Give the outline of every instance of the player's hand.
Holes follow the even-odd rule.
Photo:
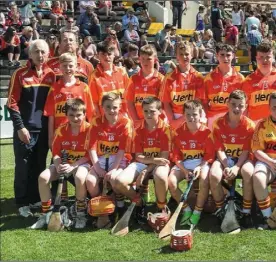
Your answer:
[[[104,180],[109,182],[111,179],[111,178],[115,176],[116,174],[117,169],[113,169],[109,171],[104,175]]]
[[[24,143],[27,144],[31,143],[30,142],[30,135],[29,131],[25,128],[23,128],[17,131],[19,139]]]
[[[189,181],[193,178],[191,177],[194,177],[194,173],[190,170],[186,169],[184,172],[185,179],[188,181]]]
[[[171,162],[167,159],[163,158],[155,158],[154,160],[154,164],[162,166],[169,165],[170,163]]]
[[[231,169],[230,167],[230,171],[229,175],[228,180],[234,180],[237,176],[240,169],[238,166],[234,165]]]
[[[223,174],[226,179],[228,179],[230,173],[230,169],[231,168],[227,167],[223,170]]]
[[[107,172],[103,169],[102,168],[97,166],[96,164],[95,166],[93,166],[98,176],[102,178],[106,175]]]
[[[201,168],[202,170],[201,166],[198,166],[194,169],[193,173],[195,181],[200,175],[201,171]]]
[[[70,166],[72,165],[65,163],[67,164],[60,164],[58,167],[58,171],[57,169],[58,173],[70,174],[68,173],[71,173],[74,169],[76,167]]]

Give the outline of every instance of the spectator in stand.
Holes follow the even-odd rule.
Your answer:
[[[135,12],[135,14],[138,18],[139,21],[143,23],[146,23],[146,29],[148,29],[149,28],[152,21],[149,15],[146,3],[144,2],[146,1],[138,1],[132,5],[133,8]]]
[[[120,41],[124,36],[124,33],[122,29],[122,23],[117,21],[116,23],[115,21],[114,28],[114,29],[116,32],[117,39]]]
[[[194,31],[193,37],[192,35],[190,42],[192,43],[193,49],[192,47],[193,53],[194,64],[195,63],[199,62],[201,63],[205,63],[204,59],[205,47],[204,47],[201,35],[202,34],[198,31]]]
[[[247,38],[248,46],[250,57],[252,64],[254,70],[256,70],[257,66],[256,57],[256,52],[257,46],[261,43],[263,38],[262,35],[258,29],[258,25],[254,24],[251,25],[251,29],[247,34]]]
[[[264,12],[268,18],[271,14],[272,12],[271,4],[270,6],[270,4],[266,4]]]
[[[33,1],[21,1],[24,3],[20,6],[19,10],[20,9],[21,18],[23,25],[30,25],[30,18],[34,17],[34,14],[32,10],[32,5]]]
[[[212,9],[208,8],[205,15],[204,16],[204,21],[206,31],[207,29],[211,29],[212,28],[211,21],[211,10]]]
[[[120,44],[117,38],[115,30],[109,30],[108,34],[104,41],[104,42],[108,43],[108,46],[110,46],[114,47],[114,53],[115,57],[117,57],[121,55],[121,51]]]
[[[222,34],[224,31],[223,22],[223,18],[221,14],[221,10],[218,7],[218,2],[216,1],[215,0],[211,9],[211,21],[213,34],[214,38],[217,43],[222,42]]]
[[[232,24],[232,20],[228,18],[224,20],[226,25],[225,30],[225,43],[230,45],[233,46],[234,50],[237,50],[239,42],[239,31],[237,27]]]
[[[199,11],[196,16],[196,29],[194,30],[199,31],[202,33],[203,33],[205,28],[204,19],[203,12],[204,14],[204,8],[205,10],[204,6],[200,5],[202,6],[199,6]]]
[[[178,1],[172,0],[170,2],[171,10],[172,8],[173,18],[173,26],[176,26],[177,23],[178,28],[181,29],[182,27],[182,15],[185,5],[185,9],[187,9],[187,5],[186,0],[182,1]]]
[[[92,37],[90,36],[86,36],[83,41],[83,43],[81,47],[81,54],[83,58],[89,61],[91,61],[92,58],[97,55],[97,50],[96,45],[95,45]]]
[[[237,2],[235,2],[233,3],[232,16],[232,24],[238,28],[240,32],[244,26],[244,20],[245,22],[244,13],[242,10],[240,6]]]
[[[99,20],[97,16],[94,12],[94,7],[92,6],[87,6],[87,7],[86,11],[79,16],[78,20],[76,25],[80,27],[80,33],[85,36],[92,35],[96,36],[99,41],[101,38],[101,26]]]
[[[246,20],[249,16],[250,18],[250,14],[252,10],[254,12],[252,5],[248,3],[244,3],[244,10],[245,18]]]
[[[94,8],[96,7],[95,1],[83,0],[85,1],[79,1],[79,4],[80,14],[82,14],[86,12],[88,6],[90,6]]]
[[[213,38],[213,32],[209,29],[205,30],[205,31],[203,35],[203,44],[205,48],[205,50],[204,57],[205,57],[210,60],[210,63],[217,61],[215,59],[216,50],[215,47],[215,40]]]
[[[50,1],[37,1],[37,0],[33,3],[35,4],[35,8],[36,16],[40,24],[42,24],[42,19],[45,18],[49,18],[50,16],[51,10],[51,6],[52,2]]]
[[[33,28],[29,26],[27,26],[23,28],[21,37],[20,38],[21,57],[23,59],[27,59],[30,57],[28,56],[29,50],[29,46],[34,39],[33,38]]]
[[[130,21],[128,27],[124,32],[124,38],[125,42],[130,43],[138,44],[138,43],[140,40],[140,38],[137,31],[134,29],[135,25],[135,24],[131,22]]]
[[[0,34],[2,34],[2,33],[6,27],[6,21],[4,13],[0,12]]]
[[[31,17],[30,20],[30,25],[33,29],[33,39],[39,39],[40,35],[39,34],[41,31],[42,30],[41,27],[38,23],[38,21],[36,17],[34,16],[35,17]]]
[[[269,27],[267,21],[268,20],[266,15],[261,15],[261,18],[260,23],[261,21],[260,27],[260,31],[264,39],[265,38],[268,36],[269,31]]]
[[[114,17],[116,16],[116,12],[112,11],[112,2],[110,1],[99,0],[99,4],[98,8],[99,8],[98,10],[99,14],[103,14],[107,16],[107,18],[110,18],[110,16]]]
[[[58,55],[58,49],[59,43],[57,38],[54,34],[50,34],[47,38],[46,41],[49,47],[49,58],[57,57]]]
[[[61,5],[60,1],[54,1],[53,4],[50,16],[51,20],[51,25],[55,27],[56,27],[64,25],[65,21],[65,16],[63,14],[63,9]]]
[[[259,19],[255,17],[254,12],[255,11],[251,11],[249,12],[249,16],[245,21],[245,29],[246,31],[244,32],[247,32],[251,30],[251,26],[254,24],[257,25],[258,28],[260,28],[260,21]]]
[[[124,57],[124,63],[123,61],[124,66],[126,69],[128,76],[129,77],[130,77],[135,74],[139,72],[140,68],[139,66],[139,62],[134,59],[130,57],[126,57],[125,59]]]
[[[0,37],[0,51],[1,55],[6,56],[8,56],[8,66],[20,66],[19,57],[20,59],[20,51],[21,53],[20,46],[20,40],[14,27],[8,27],[5,33],[1,36]]]
[[[173,25],[167,24],[166,24],[164,28],[157,33],[155,37],[155,46],[157,50],[162,52],[162,56],[166,56],[166,55],[167,49],[171,55],[172,54],[174,53],[173,45],[171,42],[170,37],[170,33],[172,26]]]
[[[128,29],[129,22],[132,22],[134,25],[134,30],[138,31],[139,29],[139,23],[138,19],[134,14],[134,10],[133,8],[129,8],[126,13],[122,18],[122,24],[123,28],[122,26],[123,31],[127,29]]]
[[[223,1],[219,1],[218,5],[220,10],[221,16],[221,18],[224,25],[226,17],[225,6],[225,2]]]
[[[137,45],[130,43],[127,48],[127,53],[124,54],[124,58],[133,58],[138,57],[139,49],[139,47]]]
[[[75,26],[75,22],[73,17],[69,16],[68,17],[67,15],[66,22],[65,26],[60,29],[60,33],[64,33],[65,31],[72,32],[76,34],[76,36],[79,36],[79,27],[77,26]]]
[[[22,22],[20,17],[20,13],[18,12],[13,12],[13,14],[12,12],[6,21],[6,25],[7,27],[10,26],[14,27],[17,31],[18,32],[20,32],[22,29]]]
[[[256,14],[260,14],[259,15],[263,14],[263,8],[261,4],[257,4],[255,8],[255,9]]]
[[[272,13],[268,16],[268,17],[269,34],[276,34],[276,17],[274,20]]]

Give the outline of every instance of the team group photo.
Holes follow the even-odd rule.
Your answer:
[[[260,260],[273,261],[276,257],[276,1],[201,1],[197,0],[167,1],[12,1],[0,1],[0,51],[1,195],[1,260],[5,261],[132,260]]]

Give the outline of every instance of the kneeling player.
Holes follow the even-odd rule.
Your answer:
[[[162,106],[161,102],[158,98],[150,96],[143,100],[142,105],[144,120],[141,120],[136,129],[133,145],[133,151],[135,154],[136,162],[131,163],[115,180],[115,186],[118,191],[132,200],[137,202],[136,217],[139,223],[144,223],[145,202],[141,198],[137,198],[136,191],[130,185],[137,180],[137,187],[142,179],[141,177],[145,174],[143,171],[152,172],[154,181],[156,198],[157,198],[157,207],[159,212],[166,212],[166,196],[168,188],[169,160],[168,161],[171,140],[169,126],[162,121],[159,116],[160,116],[162,110]]]
[[[250,214],[253,195],[253,182],[252,178],[254,166],[250,160],[250,146],[255,126],[254,122],[243,115],[246,109],[246,96],[244,92],[240,90],[236,90],[230,93],[228,103],[227,101],[228,112],[224,116],[220,117],[214,122],[213,129],[213,138],[215,145],[215,149],[217,152],[217,159],[213,164],[210,171],[210,185],[212,194],[216,203],[218,219],[223,219],[223,212],[220,212],[224,202],[224,192],[221,184],[221,180],[224,179],[231,181],[235,179],[240,172],[243,180],[243,214],[242,226],[246,228],[252,226],[252,220]]]
[[[172,169],[169,176],[169,189],[172,196],[178,203],[180,201],[182,193],[178,186],[179,183],[184,179],[188,180],[194,175],[196,180],[199,177],[200,190],[197,199],[195,209],[192,214],[191,209],[187,203],[184,203],[183,208],[183,214],[180,223],[180,225],[190,224],[197,225],[200,218],[201,212],[209,194],[209,180],[208,176],[210,165],[214,158],[213,143],[211,137],[211,131],[203,124],[200,121],[203,112],[203,108],[200,102],[192,99],[184,104],[184,113],[186,121],[175,132],[173,139],[173,157],[176,164]]]
[[[275,185],[276,173],[276,150],[275,152],[276,144],[276,125],[275,127],[276,119],[276,92],[273,92],[270,96],[269,100],[270,116],[267,118],[260,121],[255,131],[253,138],[252,145],[252,149],[257,160],[254,171],[253,180],[253,186],[255,195],[259,206],[263,215],[263,223],[259,224],[259,229],[264,229],[268,228],[267,224],[267,220],[271,215],[272,212],[270,204],[270,198],[271,196],[275,198],[276,194],[272,193],[270,196],[268,193],[268,185],[274,181],[273,185]]]
[[[114,190],[114,180],[119,173],[123,171],[129,161],[126,157],[126,153],[130,153],[133,132],[132,129],[132,121],[119,113],[121,108],[122,102],[119,94],[110,92],[102,97],[102,108],[104,115],[96,117],[92,122],[90,136],[90,140],[89,153],[93,166],[90,171],[86,181],[88,191],[91,197],[92,198],[98,196],[101,192],[99,182],[104,179],[104,183],[109,182]],[[123,201],[117,201],[117,206],[123,206]]]
[[[60,174],[65,174],[66,177],[73,175],[76,187],[76,209],[77,215],[76,217],[75,228],[84,228],[86,224],[86,218],[85,214],[86,206],[86,189],[85,182],[90,166],[90,161],[85,155],[87,150],[90,125],[85,120],[85,116],[86,108],[84,102],[78,98],[67,100],[65,106],[65,110],[68,122],[62,125],[56,130],[52,146],[53,164],[39,175],[39,191],[42,204],[42,211],[45,215],[50,210],[52,202],[51,197],[50,182],[54,181],[59,179]],[[68,155],[67,164],[61,164],[61,150],[65,150]],[[41,216],[41,227],[46,223],[46,216]]]

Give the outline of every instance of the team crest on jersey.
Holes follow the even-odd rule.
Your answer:
[[[30,78],[24,78],[24,81],[29,82],[35,81],[33,79],[33,77],[28,77]]]
[[[67,146],[70,145],[70,142],[68,141],[63,141],[62,144],[63,146]]]
[[[214,85],[213,88],[215,89],[219,89],[220,87],[220,85]]]

